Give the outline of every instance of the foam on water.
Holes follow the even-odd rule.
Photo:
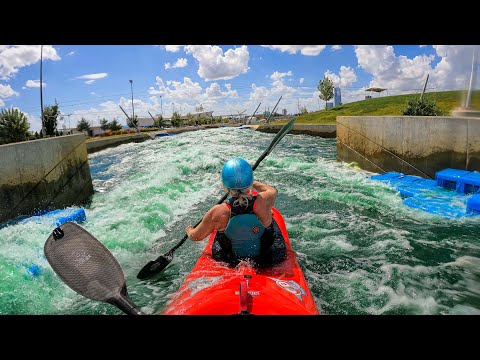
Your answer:
[[[441,314],[478,313],[480,306],[480,220],[476,218],[449,219],[405,206],[398,192],[381,183],[368,179],[371,173],[358,169],[355,165],[336,162],[336,140],[299,135],[287,135],[255,171],[255,179],[276,186],[279,190],[276,206],[284,215],[292,244],[321,312],[327,314]],[[88,219],[82,226],[109,248],[124,269],[131,298],[147,313],[159,313],[181,284],[194,265],[206,242],[187,242],[175,252],[174,260],[157,278],[143,281],[136,280],[136,274],[149,261],[168,251],[183,237],[186,226],[197,222],[223,195],[220,176],[222,164],[231,157],[242,157],[253,164],[276,135],[228,128],[191,132],[140,143],[129,143],[89,155],[95,193],[85,211]],[[12,222],[0,229],[0,314],[120,314],[119,310],[112,306],[86,299],[69,289],[55,274],[43,257],[43,246],[52,229],[51,221],[41,220],[33,223]],[[30,270],[33,265],[39,266],[35,276]]]

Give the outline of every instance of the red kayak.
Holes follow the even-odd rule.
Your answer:
[[[268,315],[320,315],[315,302],[296,258],[296,253],[292,250],[285,223],[281,214],[277,209],[273,208],[272,214],[282,232],[287,248],[287,257],[280,263],[268,268],[256,269],[244,260],[234,268],[229,266],[225,263],[215,260],[212,256],[212,244],[215,237],[216,231],[211,234],[205,248],[190,274],[186,277],[185,281],[161,313],[167,315],[226,315],[245,314]]]

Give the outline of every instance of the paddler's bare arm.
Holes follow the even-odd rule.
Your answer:
[[[254,181],[253,185],[252,185],[255,190],[257,191],[264,201],[267,208],[271,208],[274,204],[276,199],[277,193],[278,192],[276,188],[272,186],[267,185],[257,181]]]
[[[215,230],[223,230],[228,222],[229,216],[229,210],[225,205],[221,204],[217,204],[210,209],[205,215],[200,224],[195,228],[191,225],[187,226],[186,231],[189,238],[193,241],[200,241],[207,237]]]

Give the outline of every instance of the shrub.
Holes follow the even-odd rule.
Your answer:
[[[443,113],[437,106],[435,100],[428,98],[424,96],[422,99],[416,98],[408,99],[406,107],[402,112],[403,115],[414,116],[436,116],[443,115]]]

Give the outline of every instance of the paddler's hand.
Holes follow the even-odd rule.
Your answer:
[[[190,225],[186,227],[186,232],[187,236],[191,239],[191,237],[190,236],[194,229],[195,228],[191,225]]]

